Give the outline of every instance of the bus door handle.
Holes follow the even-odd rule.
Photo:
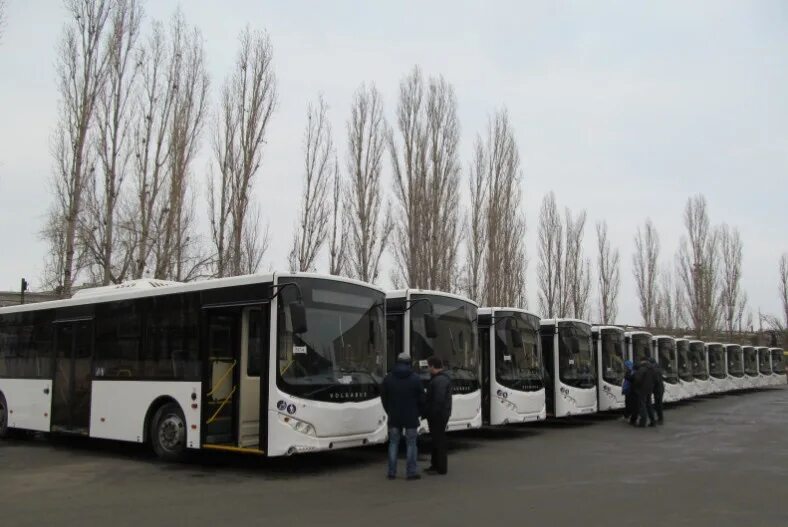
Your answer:
[[[48,395],[50,392],[50,391],[49,387],[45,387],[47,388],[44,388],[43,393]]]

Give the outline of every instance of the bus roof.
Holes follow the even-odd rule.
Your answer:
[[[544,326],[551,325],[555,325],[562,322],[568,322],[581,323],[590,326],[592,325],[587,321],[578,319],[568,318],[552,318],[548,319],[541,319],[539,324]]]
[[[115,301],[171,294],[200,291],[220,288],[271,282],[284,278],[293,277],[314,278],[349,283],[366,287],[384,293],[382,288],[358,280],[332,275],[296,272],[298,273],[274,273],[247,275],[232,277],[208,279],[192,282],[175,282],[160,280],[137,280],[109,286],[102,286],[98,288],[84,289],[76,293],[70,298],[0,308],[0,315],[14,313],[92,304],[108,301]]]
[[[489,307],[481,307],[477,310],[479,315],[483,315],[492,314],[497,311],[507,311],[516,312],[528,315],[534,316],[541,319],[539,315],[521,308],[511,307]]]
[[[409,288],[405,289],[399,289],[386,291],[386,298],[408,298],[415,294],[420,295],[438,296],[460,300],[471,304],[478,308],[480,306],[476,302],[466,297],[452,293],[441,291],[417,289],[413,288]]]
[[[596,325],[591,328],[592,332],[599,332],[603,330],[614,330],[619,332],[623,334],[626,333],[623,327],[618,326],[610,325]]]

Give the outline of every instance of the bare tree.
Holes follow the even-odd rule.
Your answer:
[[[135,259],[132,271],[132,278],[142,278],[146,270],[153,266],[152,259],[157,230],[157,224],[166,195],[165,190],[168,179],[169,158],[171,154],[170,129],[169,125],[177,92],[173,87],[177,82],[177,71],[172,53],[181,53],[179,49],[170,46],[166,29],[159,21],[153,21],[150,35],[142,49],[138,66],[140,70],[140,85],[135,106],[135,122],[133,126],[134,152],[134,197],[128,216],[135,238]]]
[[[174,91],[167,127],[168,141],[166,200],[158,211],[155,253],[154,277],[181,280],[198,275],[205,259],[194,251],[199,247],[193,231],[194,225],[193,201],[190,197],[191,165],[198,147],[202,127],[209,81],[206,71],[202,36],[198,29],[189,27],[181,13],[177,11],[171,25],[169,89]]]
[[[674,280],[673,275],[669,268],[665,268],[659,273],[655,304],[653,311],[653,327],[657,328],[672,329],[676,329],[680,327],[682,319],[681,304],[681,291],[680,284]]]
[[[0,0],[0,44],[2,43],[2,39],[5,28],[6,20],[6,0]]]
[[[487,245],[487,224],[485,220],[487,216],[488,194],[488,189],[486,165],[486,152],[481,138],[477,137],[475,146],[474,163],[470,166],[469,189],[471,198],[470,209],[470,224],[468,228],[469,233],[466,239],[466,248],[467,260],[464,268],[463,289],[467,297],[479,301],[483,300],[485,293],[486,281],[484,280],[485,252]]]
[[[112,15],[112,3],[106,0],[65,0],[65,6],[70,18],[62,35],[57,62],[58,88],[60,95],[60,114],[54,149],[56,168],[54,185],[55,201],[50,211],[47,226],[43,232],[50,246],[50,257],[57,265],[47,265],[48,269],[58,274],[46,276],[44,281],[55,286],[65,295],[69,295],[78,271],[77,262],[78,228],[85,201],[85,187],[95,167],[89,158],[89,134],[93,124],[97,102],[104,86],[109,55],[104,51],[108,21]],[[56,250],[62,251],[63,255],[53,255]]]
[[[381,184],[382,156],[385,149],[386,124],[384,118],[381,97],[374,85],[368,88],[362,85],[353,97],[351,117],[347,124],[348,142],[348,157],[347,166],[349,179],[346,198],[345,211],[349,218],[349,239],[348,270],[351,276],[367,282],[374,282],[379,275],[380,260],[393,227],[388,211],[384,210]]]
[[[618,310],[617,302],[620,286],[620,255],[618,249],[613,250],[609,241],[607,223],[603,221],[596,224],[598,254],[597,259],[599,294],[599,306],[600,320],[602,324],[614,324],[616,319]]]
[[[330,230],[328,243],[329,261],[329,273],[333,275],[341,275],[345,272],[347,265],[347,243],[349,235],[349,228],[348,223],[349,215],[344,213],[342,196],[343,192],[341,176],[339,170],[336,160],[333,172],[333,180],[331,184],[330,221]]]
[[[768,315],[759,313],[759,324],[765,323],[770,327],[772,331],[781,332],[788,332],[788,253],[783,253],[780,258],[778,269],[778,294],[780,298],[782,313],[779,315]]]
[[[741,285],[743,247],[741,237],[737,228],[732,228],[723,223],[718,229],[720,257],[720,309],[722,313],[721,318],[724,330],[732,337],[737,328],[741,327],[746,301]]]
[[[249,205],[255,177],[261,164],[265,134],[277,101],[276,79],[273,68],[273,50],[269,36],[264,32],[253,32],[248,27],[240,34],[240,46],[234,71],[225,84],[222,94],[219,115],[215,123],[214,147],[220,180],[218,186],[212,182],[211,210],[213,238],[215,253],[215,271],[217,276],[239,275],[242,268],[250,269],[249,262],[244,262],[243,244],[246,230],[249,226]]]
[[[486,219],[487,247],[485,257],[485,301],[487,305],[522,306],[526,305],[525,286],[526,255],[524,246],[525,230],[525,219],[521,210],[521,184],[522,176],[519,153],[511,123],[505,109],[496,113],[490,121],[485,146],[487,192]]]
[[[93,143],[98,156],[101,177],[93,171],[86,184],[86,201],[85,212],[80,222],[81,242],[90,259],[95,275],[95,281],[105,285],[124,280],[133,261],[133,239],[119,217],[123,186],[129,169],[132,146],[130,133],[139,60],[135,49],[139,35],[142,13],[139,3],[134,0],[117,0],[109,22],[106,47],[107,59],[107,79],[98,94],[96,110],[96,126]]]
[[[586,211],[581,211],[573,220],[571,211],[567,208],[565,213],[566,217],[565,234],[565,261],[563,267],[564,277],[562,281],[564,288],[563,299],[565,303],[563,316],[569,316],[579,319],[586,319],[588,315],[589,300],[591,287],[590,260],[584,257],[583,250],[583,243],[586,215]]]
[[[716,328],[719,315],[718,301],[719,297],[719,275],[717,259],[718,249],[718,239],[716,231],[710,227],[705,198],[700,194],[689,199],[685,208],[684,219],[687,235],[681,239],[678,256],[679,275],[682,283],[687,325],[691,327],[698,337]]]
[[[633,256],[633,272],[636,283],[642,319],[645,326],[650,327],[655,326],[654,308],[657,298],[657,291],[658,263],[660,247],[659,237],[655,227],[651,220],[647,218],[642,229],[638,227],[635,237],[635,252]]]
[[[563,234],[563,225],[554,194],[551,190],[544,198],[541,206],[538,233],[539,261],[538,265],[539,295],[539,309],[543,317],[550,318],[562,316],[561,309],[563,287],[562,282],[563,274],[562,270],[564,257]]]
[[[456,271],[456,258],[459,241],[459,190],[460,166],[458,158],[459,130],[456,99],[453,88],[442,78],[430,78],[427,86],[417,66],[400,84],[400,96],[397,113],[397,122],[402,144],[398,145],[392,132],[388,136],[394,172],[394,189],[399,208],[394,230],[398,241],[394,251],[400,277],[408,286],[428,289],[453,290]]]
[[[336,177],[335,170],[337,165],[330,124],[327,118],[327,106],[321,95],[316,106],[310,104],[307,111],[307,125],[304,136],[304,181],[297,230],[294,235],[293,244],[289,257],[290,271],[313,271],[318,254],[325,240],[330,212],[330,205],[327,201],[329,186]]]

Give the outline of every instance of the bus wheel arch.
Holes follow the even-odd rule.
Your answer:
[[[180,461],[184,459],[187,448],[186,434],[187,430],[185,415],[179,403],[170,396],[162,396],[153,401],[148,410],[145,421],[145,440],[150,442],[154,451],[159,458],[166,461]]]

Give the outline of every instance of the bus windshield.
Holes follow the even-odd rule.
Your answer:
[[[744,360],[744,367],[745,373],[749,376],[758,376],[759,373],[758,368],[758,355],[757,351],[754,347],[748,346],[743,348]]]
[[[675,343],[672,339],[664,338],[660,338],[658,341],[658,357],[657,361],[662,370],[663,379],[668,383],[675,384],[678,382],[678,368]]]
[[[649,355],[649,351],[651,342],[651,336],[646,334],[635,334],[631,336],[632,354],[632,359],[635,365],[646,359]]]
[[[758,354],[759,370],[761,374],[766,375],[770,375],[772,372],[770,361],[770,357],[769,348],[762,347],[758,349]]]
[[[559,322],[559,377],[562,382],[570,386],[581,388],[592,388],[596,385],[593,359],[590,340],[591,334],[590,327],[586,324],[575,322]]]
[[[784,353],[782,349],[771,349],[772,363],[772,367],[773,373],[782,375],[786,374],[784,363]]]
[[[412,302],[410,318],[411,322],[411,356],[418,366],[422,380],[429,380],[429,371],[426,360],[432,355],[442,359],[444,366],[451,376],[455,393],[462,393],[478,389],[478,370],[479,364],[477,339],[476,314],[477,308],[472,304],[464,300],[436,295],[413,295],[412,300],[427,298],[430,302]],[[433,338],[427,336],[424,318],[425,313],[432,313],[436,318],[437,337]]]
[[[623,349],[623,334],[619,331],[608,329],[601,329],[601,358],[602,370],[601,375],[606,382],[619,386],[623,384],[625,371]]]
[[[498,311],[495,316],[498,321],[505,317],[507,322],[500,322],[495,325],[495,370],[496,380],[502,385],[512,389],[527,391],[540,390],[543,386],[541,351],[538,337],[539,323],[539,318],[533,315],[517,312]],[[519,339],[515,337],[516,332],[520,335]]]
[[[728,373],[735,377],[743,377],[744,373],[744,369],[742,349],[739,345],[728,346],[727,351]]]
[[[307,332],[293,333],[289,304],[299,299],[296,287],[282,287],[277,312],[278,383],[283,390],[296,396],[314,400],[345,401],[372,399],[378,395],[378,386],[383,377],[385,360],[384,325],[384,293],[359,285],[336,281],[310,278],[287,279],[299,286],[306,313]]]
[[[676,343],[676,347],[678,359],[678,367],[679,377],[686,382],[691,382],[694,380],[693,373],[693,366],[690,359],[689,342],[686,340],[678,340]]]
[[[726,374],[724,356],[724,351],[722,345],[718,344],[708,346],[708,350],[709,372],[711,376],[720,379],[726,379]]]
[[[705,357],[705,345],[701,342],[692,342],[689,344],[690,354],[690,359],[692,363],[692,368],[693,378],[703,380],[707,380],[709,376],[708,374]]]

